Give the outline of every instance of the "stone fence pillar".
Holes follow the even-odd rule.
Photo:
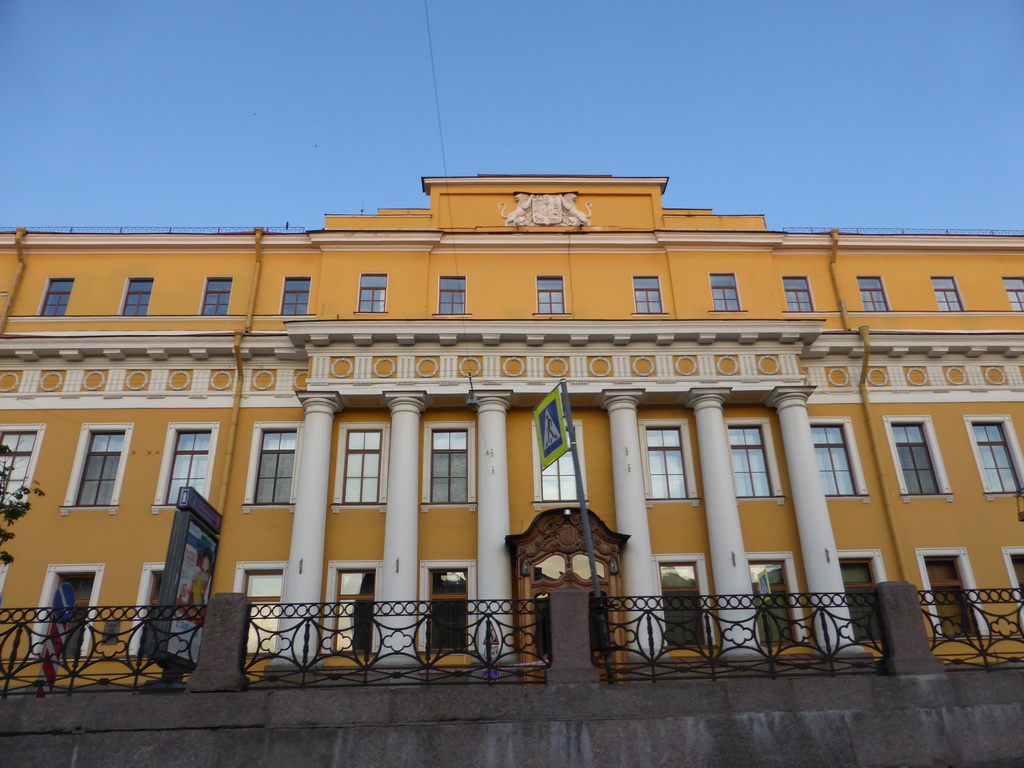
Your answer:
[[[884,642],[889,654],[886,664],[886,674],[899,676],[906,675],[941,674],[945,671],[944,663],[932,654],[917,587],[909,582],[884,582],[877,585],[878,605]]]
[[[550,598],[551,664],[546,681],[551,684],[568,683],[599,683],[599,671],[592,661],[590,638],[589,598],[587,591],[574,589],[561,589],[552,591]]]
[[[222,593],[214,596],[207,605],[201,639],[197,668],[189,675],[186,685],[186,692],[218,692],[243,690],[245,681],[243,669],[245,658],[249,604],[246,595],[238,593]]]

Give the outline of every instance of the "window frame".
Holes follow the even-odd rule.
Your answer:
[[[856,276],[858,289],[862,304],[862,311],[869,312],[885,312],[892,311],[885,288],[883,278],[877,275]],[[881,302],[882,308],[880,309],[873,307],[877,302],[872,298],[870,302],[873,306],[868,308],[868,303],[865,299],[865,291],[873,292],[876,291],[881,294]],[[878,284],[878,288],[864,288],[861,283],[862,280],[877,280]]]
[[[765,453],[770,490],[769,495],[749,496],[741,495],[736,484],[736,477],[735,468],[732,464],[732,443],[728,443],[729,448],[730,466],[734,483],[734,490],[738,501],[753,501],[769,499],[782,503],[783,497],[781,479],[776,456],[774,440],[771,429],[771,420],[766,417],[732,417],[724,419],[728,438],[730,427],[749,428],[756,427],[760,429]]]
[[[476,421],[430,421],[423,424],[423,447],[421,503],[425,507],[448,507],[453,508],[474,507],[476,503]],[[467,432],[467,500],[463,502],[431,502],[432,457],[433,453],[433,434],[435,432],[463,431]]]
[[[533,423],[529,424],[530,433],[529,440],[532,447],[532,464],[534,495],[533,505],[536,512],[546,507],[559,507],[567,504],[581,506],[585,503],[579,500],[543,500],[543,486],[539,450]],[[587,489],[587,474],[584,441],[583,424],[581,420],[573,418],[574,429],[577,439],[576,445],[585,497],[590,498]],[[569,455],[568,450],[565,455]]]
[[[32,487],[34,477],[41,449],[41,445],[47,424],[39,424],[0,424],[0,444],[2,444],[4,434],[22,434],[35,433],[35,439],[25,467],[25,478],[20,482],[22,486]],[[0,487],[0,491],[5,490]]]
[[[664,587],[661,580],[661,567],[666,566],[690,566],[694,568],[696,584],[696,597],[704,598],[710,595],[705,556],[701,553],[687,553],[685,554],[659,554],[654,556],[653,561],[654,577],[659,589],[659,597],[664,598]],[[711,637],[698,638],[704,641],[698,645],[709,647],[716,646],[718,642],[715,632],[716,627],[711,626]],[[698,644],[684,645],[670,644],[664,638],[668,634],[667,630],[663,633],[663,646],[675,649],[691,648]],[[667,628],[667,618],[663,602],[661,609],[662,626]],[[703,625],[700,629],[700,635],[704,635]]]
[[[546,316],[553,315],[562,315],[567,314],[566,307],[565,281],[563,275],[536,275],[536,298],[537,314]],[[543,303],[541,299],[542,295],[553,295],[557,293],[559,300],[560,311],[554,311],[554,302],[550,300],[546,303],[551,307],[551,311],[544,311],[543,307]],[[550,289],[542,289],[540,284],[542,280],[558,281],[559,285],[557,291]]]
[[[156,576],[165,573],[165,562],[160,562],[149,562],[143,563],[135,605],[145,609],[150,605],[150,597]],[[129,655],[136,655],[139,651],[143,637],[144,631],[136,631],[131,633],[129,644]],[[144,614],[141,609],[131,624],[133,628],[142,623]]]
[[[178,434],[210,432],[210,444],[207,453],[207,471],[202,488],[196,488],[205,497],[209,497],[214,472],[217,441],[220,426],[219,422],[172,422],[168,424],[159,474],[153,503],[153,507],[173,507],[176,501],[170,498],[168,485],[170,481]]]
[[[794,275],[785,275],[781,277],[783,288],[783,296],[786,303],[786,311],[802,313],[815,312],[815,304],[808,276]],[[790,290],[806,294],[807,309],[794,308],[790,305],[789,294]],[[786,285],[786,280],[803,280],[803,289],[789,289]]]
[[[652,315],[666,315],[664,298],[659,275],[634,275],[632,278],[632,283],[634,303],[634,314],[647,316]],[[637,285],[637,280],[653,280],[657,285],[653,288],[644,288]],[[653,303],[649,297],[651,293],[656,293],[657,305],[657,310],[650,309],[650,305]],[[640,308],[642,303],[648,306],[648,309],[644,310]],[[640,293],[642,292],[646,298],[641,300]]]
[[[225,316],[229,315],[231,297],[234,286],[234,281],[232,277],[220,276],[207,276],[205,282],[199,310],[199,315],[208,317]],[[208,298],[212,295],[218,296],[218,300],[215,307],[219,310],[220,306],[219,296],[226,296],[227,298],[223,308],[223,312],[206,312]],[[230,284],[226,292],[218,290],[211,294],[210,285],[211,281],[226,281]]]
[[[59,277],[50,277],[47,281],[39,307],[38,316],[47,317],[59,317],[66,316],[67,309],[69,304],[72,291],[74,286],[75,278]],[[55,284],[64,282],[69,283],[67,291],[54,291]],[[53,307],[49,307],[49,301],[51,296],[56,297],[65,296],[63,303],[58,297]],[[49,308],[60,311],[45,311]]]
[[[906,502],[915,498],[951,497],[952,493],[938,446],[937,436],[930,416],[884,415],[883,420],[902,499]],[[907,489],[907,485],[903,469],[899,459],[898,451],[892,430],[893,426],[903,425],[920,425],[931,460],[936,481],[937,492],[933,494],[910,493]]]
[[[915,555],[918,563],[921,580],[922,590],[929,591],[934,589],[928,576],[927,569],[927,560],[935,558],[951,558],[956,560],[963,591],[978,589],[976,583],[966,547],[946,548],[915,548]],[[988,635],[987,624],[982,615],[976,612],[973,605],[966,600],[965,608],[972,611],[975,624],[979,634]],[[924,612],[934,632],[937,637],[947,637],[941,630],[942,619],[929,611],[925,605]]]
[[[468,278],[464,275],[439,275],[437,284],[438,288],[437,315],[447,317],[453,316],[458,317],[469,315],[468,308]],[[461,312],[454,311],[457,305],[454,300],[450,302],[452,306],[452,311],[448,312],[444,311],[445,302],[444,299],[446,293],[451,294],[453,297],[461,293],[462,299]],[[443,288],[442,283],[445,280],[457,280],[461,281],[461,289],[451,288]]]
[[[390,450],[390,421],[383,422],[347,422],[339,424],[338,429],[337,458],[335,470],[334,496],[332,503],[335,513],[341,509],[378,509],[383,510],[387,502],[388,463]],[[345,475],[347,460],[347,439],[349,431],[381,431],[381,451],[379,473],[378,502],[344,502]]]
[[[944,276],[931,276],[930,280],[939,311],[944,312],[962,312],[966,310],[955,276],[942,275]],[[941,288],[935,284],[937,280],[940,281],[948,280],[951,284],[951,288]],[[955,301],[955,307],[950,300],[951,295]],[[943,306],[944,302],[946,305],[945,309]]]
[[[1002,279],[1004,288],[1010,305],[1011,311],[1018,312],[1024,312],[1024,277],[1008,277],[1004,276]],[[1007,282],[1012,280],[1019,281],[1021,285],[1019,288],[1011,288]]]
[[[327,562],[326,587],[325,602],[336,603],[340,602],[338,594],[340,575],[343,572],[371,571],[375,573],[373,603],[381,600],[383,561],[379,560],[331,560]],[[373,632],[371,636],[370,652],[376,652],[379,646],[377,633]],[[350,653],[361,653],[364,651],[352,649]],[[335,629],[340,621],[340,617],[334,624]],[[327,638],[328,642],[333,645],[333,640]]]
[[[639,419],[638,421],[645,494],[649,507],[655,504],[692,502],[698,499],[695,480],[695,471],[688,420],[684,419],[671,420],[659,419]],[[647,429],[678,429],[680,436],[680,447],[683,463],[685,495],[679,498],[655,498],[653,494],[653,485],[649,457],[649,448],[647,442]]]
[[[275,508],[294,506],[297,489],[295,481],[298,473],[302,442],[302,431],[304,422],[300,421],[282,422],[267,422],[259,421],[254,424],[249,459],[245,494],[243,502],[243,511],[248,511],[244,507]],[[293,430],[296,434],[296,447],[293,468],[292,487],[289,502],[257,503],[256,498],[259,463],[262,453],[263,433],[268,432],[283,432]]]
[[[850,465],[851,477],[856,492],[849,495],[830,495],[826,493],[826,498],[833,499],[840,499],[863,498],[866,502],[868,495],[868,491],[854,432],[851,417],[829,417],[825,418],[810,418],[809,422],[812,429],[812,440],[814,427],[840,427],[843,434],[846,452]]]
[[[1024,558],[1024,547],[1014,546],[1002,546],[1001,551],[1007,571],[1011,588],[1024,590],[1024,587],[1020,586],[1013,563],[1013,558]],[[0,580],[0,588],[2,588],[2,580]]]
[[[736,273],[709,273],[709,288],[711,292],[713,312],[741,312],[743,307],[738,288],[738,282],[736,277]],[[721,300],[725,306],[719,306],[719,299],[716,295],[716,291],[728,291],[731,290],[733,295],[731,300],[735,301],[735,308],[729,307],[730,298],[724,294]],[[720,278],[731,278],[731,286],[715,286],[713,281],[715,277]]]
[[[1005,495],[1014,495],[1024,483],[1024,461],[1010,415],[987,415],[965,414],[963,418],[977,469],[978,469],[984,493],[988,496]],[[1001,428],[1006,447],[1018,487],[1011,490],[997,490],[990,487],[979,447],[973,429],[975,425],[991,425],[998,424]]]
[[[312,296],[312,281],[310,276],[300,276],[294,275],[283,277],[280,310],[280,316],[289,317],[298,317],[311,314],[309,311],[309,307]],[[302,313],[298,311],[292,312],[286,311],[288,304],[288,298],[290,294],[297,294],[305,293],[306,298]],[[305,281],[306,285],[305,291],[295,290],[289,290],[288,285],[290,281]],[[296,303],[296,311],[298,308],[298,303]]]
[[[61,513],[66,514],[69,509],[106,509],[112,513],[117,509],[128,461],[131,437],[134,423],[100,423],[92,422],[81,425],[76,453],[71,469],[67,491]],[[121,432],[125,436],[109,504],[95,506],[78,504],[77,500],[86,458],[87,457],[93,434]]]
[[[429,603],[431,591],[430,576],[432,571],[452,571],[465,570],[467,575],[467,603],[472,603],[477,600],[477,577],[476,572],[477,562],[474,558],[467,560],[420,560],[419,583],[419,597],[420,601]],[[417,632],[417,646],[420,651],[426,651],[426,632],[421,630]],[[466,650],[470,652],[473,639],[467,630]],[[452,653],[458,653],[460,649],[440,649]]]
[[[126,279],[124,292],[122,298],[120,315],[128,317],[138,317],[147,316],[155,281],[153,277],[130,277]],[[144,311],[128,312],[128,305],[129,298],[134,295],[145,296],[145,304]],[[148,291],[133,291],[133,284],[148,284]]]
[[[804,591],[797,579],[797,574],[794,557],[792,551],[778,551],[774,552],[746,552],[746,557],[748,573],[752,566],[760,563],[769,564],[781,562],[786,581],[786,590],[785,594],[790,595],[803,593]],[[794,636],[794,641],[801,642],[807,638],[806,627],[802,624],[793,624]],[[794,614],[794,610],[791,606],[787,612],[792,621]],[[769,642],[758,635],[759,643],[764,644]],[[753,596],[757,597],[759,593],[752,591]]]
[[[106,563],[84,563],[80,564],[49,564],[44,577],[38,606],[52,606],[58,582],[62,576],[91,574],[93,578],[93,584],[89,600],[89,609],[97,607]],[[85,657],[91,650],[91,632],[83,632],[83,639],[80,653]],[[47,621],[38,621],[34,627],[34,631],[39,637],[46,634]]]
[[[387,313],[387,305],[389,273],[360,273],[360,276],[357,295],[357,308],[356,312],[359,314],[373,314],[378,315]],[[381,309],[373,309],[376,298],[369,298],[369,303],[370,309],[364,309],[364,291],[371,291],[371,296],[376,296],[377,291],[382,292],[382,298],[380,299]],[[384,287],[366,287],[363,283],[366,278],[383,278],[384,282]]]

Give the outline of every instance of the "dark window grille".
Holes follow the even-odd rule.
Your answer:
[[[763,433],[760,427],[731,426],[728,430],[729,434],[734,475],[737,495],[741,497],[765,497],[773,495],[768,468],[767,456]]]
[[[291,501],[291,497],[297,439],[295,430],[264,431],[262,435],[256,482],[255,504],[286,504]]]
[[[938,494],[939,490],[936,473],[930,451],[926,440],[923,426],[919,424],[893,424],[892,432],[907,494],[914,495]]]
[[[714,311],[740,311],[740,306],[735,274],[711,274],[710,280],[713,302]]]
[[[124,302],[122,315],[129,316],[147,316],[154,280],[150,278],[133,278],[129,280]]]
[[[656,277],[633,277],[633,284],[636,312],[638,314],[663,314],[663,308],[660,289],[660,280]]]
[[[881,277],[858,277],[858,285],[860,292],[864,311],[877,311],[881,312],[888,311],[889,307],[882,282]]]
[[[931,280],[937,303],[940,311],[963,311],[964,309],[962,301],[957,289],[955,279],[951,277],[932,277]]]
[[[202,311],[202,315],[224,315],[228,313],[232,283],[232,278],[208,278],[204,295]]]
[[[538,314],[565,314],[565,309],[563,282],[562,277],[537,277],[537,286]]]
[[[466,313],[466,279],[462,277],[441,277],[439,285],[439,314],[445,315],[454,314],[458,315]]]
[[[385,313],[386,299],[387,275],[379,274],[365,274],[361,276],[358,311],[365,313]]]
[[[110,504],[111,502],[124,443],[124,432],[115,433],[92,433],[89,437],[89,443],[83,467],[76,504],[84,506],[100,506]]]
[[[783,282],[786,301],[788,311],[801,312],[810,312],[814,309],[808,281],[807,277],[784,277]]]
[[[298,315],[307,314],[310,289],[310,278],[286,278],[283,295],[281,315]]]
[[[826,496],[847,496],[856,494],[848,449],[843,427],[835,425],[812,426],[812,434],[820,477]]]
[[[40,314],[44,316],[61,316],[65,315],[74,281],[73,279],[50,279],[44,297]]]

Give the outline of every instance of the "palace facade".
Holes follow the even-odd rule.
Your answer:
[[[1010,587],[1024,579],[1024,535],[1014,494],[1024,483],[1018,431],[1024,424],[1024,235],[770,230],[762,216],[663,207],[667,179],[594,176],[479,176],[422,179],[430,207],[327,216],[322,230],[0,232],[0,286],[7,291],[0,323],[0,429],[15,483],[37,484],[46,494],[14,528],[13,565],[0,568],[3,607],[46,605],[60,582],[70,582],[83,605],[147,604],[155,599],[178,487],[195,485],[225,517],[213,590],[246,592],[253,601],[310,602],[529,597],[589,580],[570,457],[540,471],[531,409],[564,378],[569,390],[604,589],[622,595],[862,591],[883,580],[906,580],[926,588]]]

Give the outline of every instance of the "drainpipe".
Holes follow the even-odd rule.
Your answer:
[[[15,275],[10,289],[7,296],[0,318],[0,333],[3,333],[19,287],[26,264],[24,254],[24,246],[23,241],[26,231],[24,227],[17,227],[15,234],[15,241],[17,252],[17,266]]]
[[[873,418],[871,404],[867,384],[871,353],[870,330],[869,326],[860,326],[857,332],[863,341],[864,351],[859,386],[863,411],[869,434],[869,438],[881,488],[882,499],[886,518],[894,545],[899,572],[897,580],[906,579],[908,573],[904,558],[902,544],[896,521],[888,479],[885,472],[880,448],[881,444]]]
[[[842,326],[845,331],[851,329],[844,299],[842,297],[838,278],[836,262],[838,254],[839,244],[839,229],[832,229],[830,234],[832,243],[829,261],[829,270],[833,288],[841,316]]]
[[[244,375],[241,353],[241,344],[245,335],[251,332],[259,278],[261,273],[263,256],[262,240],[265,231],[261,228],[254,228],[255,246],[255,262],[253,272],[251,289],[243,331],[234,333],[233,350],[236,372],[231,414],[226,443],[225,464],[220,488],[215,509],[223,513],[229,483],[236,440]]]

